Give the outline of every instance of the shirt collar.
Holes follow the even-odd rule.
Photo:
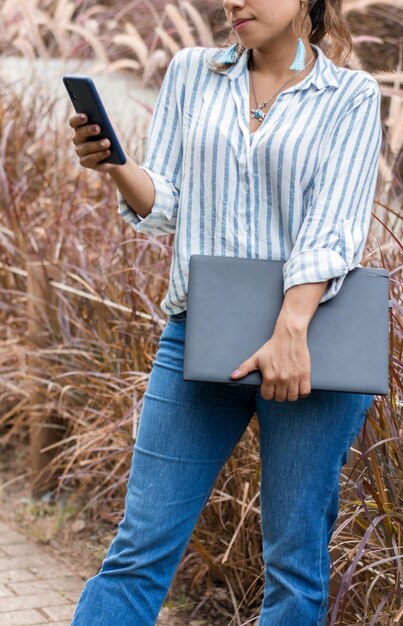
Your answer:
[[[301,87],[298,83],[293,86],[295,90],[302,90],[308,88],[312,83],[319,89],[329,86],[338,87],[339,81],[336,70],[336,67],[333,63],[317,45],[311,43],[310,45],[317,50],[318,57],[312,71],[301,82]],[[247,64],[250,49],[245,48],[241,55],[236,63],[227,67],[219,71],[219,73],[226,74],[232,80],[236,79],[243,73],[247,73]],[[221,56],[222,50],[220,49],[218,56]]]

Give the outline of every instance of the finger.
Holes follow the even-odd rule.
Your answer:
[[[275,400],[278,402],[283,402],[287,399],[288,385],[287,383],[277,383],[275,386]]]
[[[106,162],[103,163],[99,162],[93,169],[98,172],[110,172],[114,170],[118,167],[119,167],[119,164],[110,163]]]
[[[101,130],[100,126],[96,124],[85,124],[76,130],[75,134],[73,138],[73,142],[77,145],[81,145],[85,144],[86,145],[91,144],[91,141],[88,141],[88,138],[95,136],[100,134]]]
[[[311,393],[311,388],[310,379],[304,379],[306,380],[302,380],[299,384],[299,396],[303,398],[308,397]]]
[[[84,120],[81,119],[81,117],[82,113],[77,113],[77,114],[70,117],[69,120],[69,125],[74,129],[82,125],[87,124],[88,120],[86,115]]]
[[[287,392],[287,400],[290,401],[295,401],[298,399],[299,395],[299,384],[294,382],[289,384]]]
[[[95,153],[110,149],[110,141],[106,138],[96,141],[90,141],[82,143],[76,148],[76,152],[80,157],[84,157]]]
[[[273,382],[269,380],[265,379],[264,379],[262,384],[260,388],[260,392],[263,399],[267,400],[271,400],[274,398],[275,392],[275,386]]]
[[[255,369],[259,369],[257,367],[255,356],[256,355],[252,355],[252,357],[251,357],[240,364],[231,374],[232,377],[236,377],[237,378],[245,376],[246,374]]]
[[[98,165],[99,161],[101,161],[105,158],[110,155],[110,149],[106,150],[100,151],[81,157],[80,158],[80,164],[85,167],[89,168],[93,168]]]

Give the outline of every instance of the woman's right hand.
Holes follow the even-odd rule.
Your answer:
[[[76,114],[69,118],[69,124],[75,131],[72,141],[76,148],[76,152],[79,158],[80,165],[87,168],[100,172],[110,172],[119,167],[119,164],[105,163],[99,164],[99,162],[106,158],[110,153],[110,139],[105,139],[101,140],[109,142],[106,147],[102,146],[100,141],[90,140],[86,141],[88,137],[99,134],[100,130],[99,125],[87,124],[87,118],[84,120],[79,119],[81,114]],[[115,132],[118,136],[117,128],[111,118],[109,118]],[[92,128],[97,125],[98,133]]]

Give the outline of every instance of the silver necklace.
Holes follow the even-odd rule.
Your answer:
[[[306,69],[315,58],[315,53],[305,67],[300,70],[284,83],[275,93],[262,103],[258,105],[253,83],[252,74],[252,55],[250,58],[250,64],[251,70],[250,75],[250,79],[255,100],[257,107],[256,109],[251,109],[251,114],[250,119],[255,118],[262,122],[265,118],[267,114],[262,111],[262,107],[266,107],[269,101],[273,98],[280,92],[282,88],[294,79],[298,74]]]

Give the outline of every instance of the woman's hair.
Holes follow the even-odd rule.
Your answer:
[[[334,64],[342,66],[347,62],[352,50],[352,41],[351,34],[348,23],[342,12],[342,8],[343,0],[308,0],[308,11],[312,24],[312,28],[309,37],[309,41],[315,45],[319,45],[326,35],[330,39],[329,44],[326,54]],[[239,43],[235,32],[232,30],[226,42],[225,49],[237,43],[237,57],[238,59],[246,48]],[[226,64],[215,61],[210,61],[209,69],[213,71],[220,71],[228,67],[231,64]]]

